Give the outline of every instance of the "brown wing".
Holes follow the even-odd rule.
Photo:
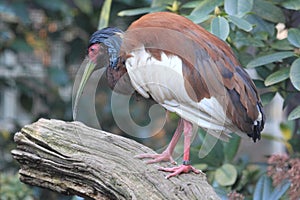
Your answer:
[[[244,132],[251,136],[254,131],[254,122],[258,119],[260,114],[263,115],[261,109],[260,100],[255,87],[252,81],[246,72],[240,66],[229,46],[224,42],[189,20],[181,16],[171,13],[163,12],[145,15],[130,26],[124,36],[124,42],[121,48],[121,52],[125,55],[134,49],[142,46],[157,59],[160,59],[161,51],[163,51],[167,54],[171,54],[179,56],[183,61],[183,74],[185,81],[185,87],[189,95],[193,100],[198,102],[205,98],[209,98],[213,96],[221,102],[228,118],[239,128]],[[261,131],[263,124],[258,130]]]

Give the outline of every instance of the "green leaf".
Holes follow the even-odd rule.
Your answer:
[[[300,1],[298,0],[285,0],[281,5],[285,8],[287,9],[296,10],[300,10]]]
[[[213,19],[211,25],[211,32],[215,35],[221,39],[225,41],[229,34],[229,25],[227,20],[223,17],[218,16]]]
[[[227,162],[231,162],[234,158],[238,150],[240,143],[241,137],[237,136],[239,135],[234,134],[233,133],[232,138],[230,138],[229,142],[225,142],[223,143],[224,147],[223,151],[224,151],[225,158]]]
[[[293,50],[294,48],[287,39],[282,39],[284,40],[277,40],[273,42],[270,44],[273,49],[280,50],[285,50],[285,51],[289,50]]]
[[[271,102],[274,97],[276,94],[276,92],[268,92],[260,95],[262,103],[263,107],[264,106]]]
[[[224,4],[224,8],[227,14],[242,17],[247,13],[251,11],[253,6],[253,0],[225,0]]]
[[[200,1],[190,1],[186,3],[181,6],[181,8],[196,8],[198,6],[200,6],[198,5],[202,2]]]
[[[110,14],[110,12],[112,0],[105,0],[105,1],[102,7],[99,19],[98,26],[98,30],[102,29],[108,26]]]
[[[84,0],[86,1],[78,0],[73,0],[73,1],[75,4],[83,13],[88,14],[92,13],[92,4],[91,0]]]
[[[286,180],[285,180],[281,182],[274,190],[269,198],[270,199],[275,200],[279,200],[289,188],[291,184],[290,181]]]
[[[263,47],[265,46],[263,42],[261,40],[254,38],[250,36],[246,37],[242,36],[241,37],[237,37],[235,40],[236,45],[239,46],[248,46],[259,47]]]
[[[265,177],[263,184],[263,189],[262,194],[263,200],[269,200],[270,195],[272,187],[271,181],[270,177]]]
[[[134,9],[126,10],[120,12],[119,11],[118,16],[124,17],[122,16],[131,16],[143,14],[147,13],[156,12],[162,11],[165,10],[165,6],[162,6],[158,7],[147,7]]]
[[[185,16],[192,21],[197,24],[201,23],[207,20],[212,16],[208,15],[201,17],[193,15],[187,15],[189,16]]]
[[[255,69],[259,76],[264,80],[266,79],[268,75],[272,73],[272,72],[268,67],[264,66],[258,66],[260,67],[256,67]]]
[[[260,66],[271,63],[277,61],[279,61],[286,58],[294,56],[294,53],[289,51],[285,52],[279,52],[264,56],[259,57],[255,59],[248,63],[247,68],[253,68],[259,66]]]
[[[200,19],[205,17],[210,13],[218,6],[222,4],[224,2],[221,0],[203,0],[205,1],[201,1],[201,3],[192,11],[190,15],[196,17],[198,17]]]
[[[249,22],[244,19],[231,15],[228,16],[229,21],[230,21],[238,27],[243,30],[247,32],[250,32],[251,31],[253,27],[252,26]]]
[[[256,87],[260,89],[266,88],[266,87],[263,80],[253,79],[253,81]]]
[[[201,170],[202,171],[207,170],[208,166],[208,164],[204,163],[199,163],[201,164],[196,164],[192,166],[195,167],[197,169]]]
[[[253,200],[269,200],[269,198],[271,194],[271,187],[272,187],[270,178],[265,175],[263,175],[258,181],[255,188],[253,198]]]
[[[225,164],[216,170],[215,176],[215,180],[222,186],[228,186],[232,185],[236,182],[237,176],[237,172],[236,167],[230,164]]]
[[[269,86],[282,81],[287,79],[288,77],[289,79],[290,68],[284,67],[286,68],[283,68],[271,74],[266,78],[265,83],[266,86]]]
[[[285,21],[285,17],[281,9],[273,4],[272,2],[261,0],[255,0],[254,2],[253,11],[255,14],[266,20],[276,23],[280,22],[284,23]]]
[[[297,59],[292,63],[290,73],[290,78],[293,85],[299,92],[300,90],[300,58]]]
[[[291,112],[290,113],[288,116],[288,120],[294,120],[300,118],[300,106],[298,106]]]
[[[168,5],[173,5],[171,4],[175,1],[173,0],[152,0],[151,7],[160,7]]]
[[[273,36],[275,32],[275,28],[274,24],[264,20],[258,16],[254,15],[248,15],[244,18],[251,24],[255,24],[255,28],[254,26],[252,33],[256,33],[255,34],[262,32],[265,32],[269,34],[271,36]]]
[[[257,32],[259,33],[255,33],[254,38],[257,39],[267,41],[268,39],[268,33],[266,32]]]
[[[223,145],[221,141],[215,137],[210,134],[205,132],[203,129],[199,129],[199,137],[202,142],[202,145],[197,149],[198,153],[198,158],[201,158],[201,162],[204,163],[208,164],[208,166],[212,167],[217,167],[221,166],[224,161],[224,156]]]
[[[300,29],[292,28],[288,30],[288,41],[293,45],[299,48],[300,48]]]

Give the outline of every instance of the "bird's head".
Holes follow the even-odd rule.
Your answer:
[[[94,32],[90,38],[89,43],[87,55],[88,59],[84,68],[84,72],[81,78],[75,98],[73,106],[73,118],[76,119],[77,108],[80,97],[87,82],[93,71],[100,68],[107,67],[115,68],[117,64],[118,60],[119,52],[122,41],[122,33],[121,29],[108,27]]]
[[[108,27],[97,31],[93,33],[91,37],[90,37],[88,49],[88,58],[93,62],[100,67],[106,67],[104,66],[114,67],[116,66],[120,48],[121,44],[122,41],[121,36],[123,32],[120,30],[121,29]]]

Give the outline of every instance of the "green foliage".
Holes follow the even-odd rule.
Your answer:
[[[189,13],[188,18],[192,19],[194,22],[199,23],[205,21],[202,19],[206,19],[209,14],[217,7],[222,4],[222,0],[206,0],[202,1],[197,1],[198,3],[198,5],[196,4],[193,10]]]
[[[175,4],[177,3],[173,4],[172,0],[163,1],[157,0],[153,0],[150,6],[148,7],[136,8],[134,9],[124,10],[118,13],[118,16],[131,16],[143,14],[155,12],[163,11],[170,7],[172,8],[173,5],[177,5]],[[176,2],[177,2],[178,1],[173,1]]]
[[[260,95],[263,107],[264,106],[265,106],[272,101],[276,94],[276,92],[267,92],[265,93]]]
[[[292,28],[290,30],[289,28],[288,35],[288,41],[294,46],[300,48],[300,29]]]
[[[122,17],[125,16],[131,16],[143,14],[147,13],[163,11],[165,8],[165,6],[161,6],[157,7],[148,7],[135,9],[127,10],[122,11],[117,14]]]
[[[287,1],[283,1],[281,5],[285,8],[287,9],[296,10],[300,10],[300,1],[290,0],[285,0]]]
[[[90,0],[80,1],[82,0],[74,0],[75,5],[84,13],[86,14],[90,14],[92,11],[92,1]],[[105,7],[104,5],[103,8]]]
[[[259,167],[252,165],[246,157],[242,158],[236,158],[241,139],[238,135],[233,135],[229,142],[225,142],[217,141],[213,148],[208,149],[210,150],[208,155],[204,157],[199,160],[199,157],[193,157],[192,160],[193,163],[198,163],[194,166],[205,172],[207,176],[208,181],[214,186],[217,193],[221,196],[225,196],[231,191],[237,191],[244,194],[246,197],[251,196],[250,190],[256,182],[260,176]],[[191,155],[195,155],[203,148],[208,148],[204,146],[208,146],[211,147],[212,141],[215,141],[213,136],[207,135],[203,130],[199,130],[199,137],[201,141],[198,145],[192,147],[192,151]]]
[[[299,91],[300,91],[300,58],[297,59],[292,63],[290,72],[290,76],[291,82],[295,88]]]
[[[254,4],[253,9],[252,11],[261,18],[268,21],[275,23],[282,22],[284,23],[285,22],[285,18],[282,10],[276,5],[272,2],[263,0],[256,0]]]
[[[300,118],[300,106],[298,106],[289,114],[288,119],[289,120],[294,120]]]
[[[288,58],[294,56],[294,53],[292,52],[278,52],[267,55],[263,55],[265,56],[258,57],[254,59],[250,62],[248,63],[247,68],[253,68],[255,67],[264,65],[278,61],[282,61],[282,59]]]
[[[223,152],[225,156],[225,162],[233,162],[234,159],[238,150],[240,144],[241,138],[239,136],[235,135],[234,135],[230,138],[229,142],[223,143]]]
[[[229,34],[229,24],[227,20],[223,17],[218,16],[212,20],[211,27],[211,32],[215,35],[222,39],[222,40],[226,40]]]
[[[0,174],[0,192],[1,200],[15,200],[19,199],[26,200],[33,200],[33,194],[31,190],[28,186],[24,184],[19,181],[19,177],[18,175],[14,175]]]
[[[274,200],[278,200],[283,197],[283,196],[286,192],[290,186],[290,182],[288,181],[283,182],[275,188],[273,189],[271,178],[265,175],[263,176],[261,176],[257,183],[254,191],[253,200],[267,200],[271,199]]]
[[[248,21],[233,15],[228,15],[228,20],[238,27],[239,28],[247,32],[250,32],[251,31],[253,27]]]
[[[236,182],[237,178],[237,170],[234,165],[226,163],[217,169],[215,173],[215,179],[218,183],[219,185],[224,186],[230,186],[234,184]]]
[[[224,3],[224,8],[225,12],[229,15],[232,15],[237,17],[240,18],[244,16],[252,10],[253,6],[253,0],[225,0]]]
[[[98,30],[99,30],[108,26],[109,22],[110,11],[112,2],[112,0],[105,0],[105,1],[102,7],[100,16],[98,26]],[[83,2],[82,0],[81,2]]]
[[[265,83],[266,86],[269,86],[282,81],[287,80],[285,79],[289,78],[290,68],[283,68],[271,74],[266,78]]]

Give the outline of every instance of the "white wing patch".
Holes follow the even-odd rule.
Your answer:
[[[254,125],[258,125],[256,124],[261,123],[262,119],[262,114],[258,105],[257,104],[257,109],[259,114],[257,119],[254,121]]]
[[[236,132],[240,135],[245,136],[237,127],[233,126],[231,120],[227,118],[222,106],[214,97],[202,99],[200,102],[196,102],[191,99],[187,93],[184,84],[184,79],[182,71],[182,60],[176,56],[168,56],[162,52],[161,56],[161,60],[158,60],[153,57],[146,51],[144,47],[142,47],[130,53],[133,57],[128,58],[126,62],[126,66],[132,85],[136,90],[139,93],[146,98],[152,97],[157,102],[171,112],[175,112],[184,119],[189,121],[205,129],[211,130],[215,132],[215,136],[225,140],[229,137],[228,133]]]

